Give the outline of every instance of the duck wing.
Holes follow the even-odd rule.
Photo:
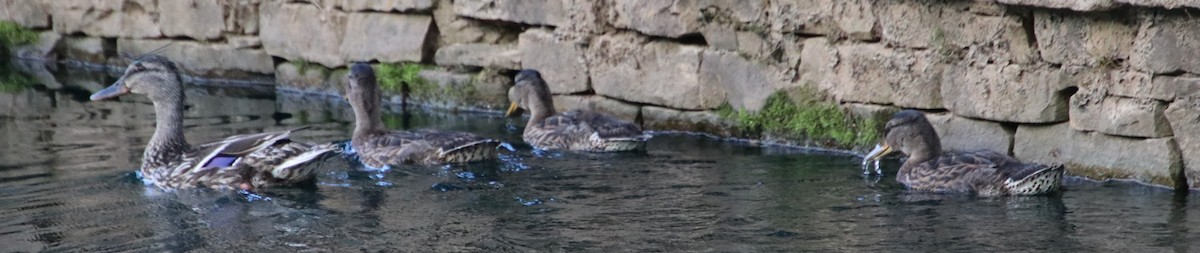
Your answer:
[[[643,141],[648,138],[639,126],[605,114],[589,110],[571,110],[551,117],[544,121],[547,128],[555,128],[577,130],[585,130],[594,132],[599,138],[612,140],[617,139],[627,139]]]
[[[982,195],[1024,194],[1038,194],[1056,189],[1061,178],[1063,170],[1061,166],[1051,167],[1030,163],[1022,163],[1012,157],[993,151],[976,151],[972,152],[965,152],[947,153],[937,159],[935,171],[940,172],[943,178],[958,178],[956,187],[968,187]]]
[[[194,169],[217,167],[227,167],[231,165],[242,157],[246,156],[256,151],[262,150],[282,142],[290,142],[290,133],[310,128],[308,126],[289,130],[229,136],[222,140],[203,144],[196,146],[190,156],[199,158]]]

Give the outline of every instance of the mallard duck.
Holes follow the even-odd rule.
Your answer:
[[[129,93],[146,95],[153,102],[156,118],[155,131],[145,150],[140,171],[144,180],[156,186],[167,189],[202,187],[221,189],[235,189],[250,190],[307,181],[313,178],[313,166],[303,166],[338,148],[334,145],[315,145],[290,141],[289,134],[303,128],[284,131],[231,136],[219,141],[193,146],[185,140],[183,132],[183,112],[185,105],[184,86],[175,64],[166,58],[158,55],[147,55],[134,60],[119,79],[112,85],[90,96],[93,101],[110,99]]]
[[[355,126],[351,142],[362,163],[372,168],[382,168],[387,165],[406,164],[419,164],[426,165],[470,162],[495,159],[499,141],[464,132],[432,130],[428,129],[409,131],[392,131],[386,129],[381,119],[380,106],[382,100],[374,71],[370,66],[364,63],[354,63],[350,68],[345,96],[353,109],[355,117]]]
[[[628,151],[642,148],[650,137],[642,132],[639,126],[595,111],[579,109],[556,114],[548,85],[537,70],[527,69],[519,72],[515,78],[516,85],[509,90],[510,106],[506,112],[506,116],[510,117],[518,114],[518,109],[523,108],[530,112],[531,116],[523,132],[523,139],[536,148],[598,152]]]
[[[885,124],[885,141],[867,154],[865,160],[877,160],[890,153],[897,150],[909,156],[908,160],[902,164],[896,180],[910,189],[935,192],[971,192],[984,196],[1015,195],[1033,195],[1053,192],[1060,188],[1064,167],[1060,165],[1051,167],[1038,164],[1022,163],[1014,158],[992,151],[956,152],[942,152],[939,137],[930,123],[921,112],[906,110],[897,113]]]

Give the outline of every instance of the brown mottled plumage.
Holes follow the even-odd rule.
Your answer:
[[[867,155],[867,160],[877,160],[889,153],[896,150],[909,155],[909,159],[902,165],[896,180],[914,190],[937,192],[972,192],[985,196],[1012,195],[1033,195],[1053,192],[1059,188],[1064,171],[1062,166],[1047,167],[1043,165],[1028,163],[1022,163],[1011,157],[992,151],[958,152],[942,152],[938,135],[924,115],[916,111],[907,110],[896,113],[885,127],[885,142]]]
[[[182,123],[185,100],[182,81],[174,64],[163,56],[147,55],[133,62],[122,77],[111,86],[92,95],[91,100],[109,99],[128,93],[144,94],[153,102],[156,114],[156,126],[154,134],[145,150],[141,170],[144,179],[159,187],[167,189],[201,187],[221,189],[242,189],[247,190],[302,182],[313,178],[313,167],[304,165],[319,158],[325,153],[338,149],[333,145],[314,145],[290,141],[289,134],[300,129],[284,131],[231,136],[219,141],[191,147],[184,138]]]
[[[536,148],[602,152],[627,151],[642,148],[649,138],[638,126],[595,111],[578,109],[558,114],[555,113],[549,88],[538,71],[529,69],[519,72],[515,79],[516,85],[509,90],[509,97],[512,103],[505,115],[509,116],[514,115],[518,107],[528,109],[532,114],[523,133],[523,139]]]
[[[381,96],[373,69],[365,63],[355,63],[351,67],[348,77],[346,96],[354,111],[356,124],[352,138],[352,145],[358,154],[361,162],[370,167],[380,168],[387,165],[406,164],[422,164],[427,165],[436,164],[469,162],[495,159],[499,141],[480,137],[471,133],[433,130],[393,131],[387,130],[382,122],[380,111]]]

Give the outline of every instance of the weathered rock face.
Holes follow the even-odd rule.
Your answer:
[[[157,20],[158,12],[157,2],[153,0],[100,0],[96,1],[43,1],[43,7],[50,11],[53,21],[53,30],[61,34],[83,33],[91,36],[108,37],[153,38],[162,36]]]
[[[327,68],[312,66],[305,66],[293,63],[284,63],[276,66],[275,75],[277,82],[291,89],[308,92],[319,93],[329,92],[331,88],[327,82],[327,77],[332,76]]]
[[[671,107],[691,110],[714,109],[726,99],[723,87],[700,82],[698,78],[702,48],[697,46],[684,45],[667,42],[649,41],[636,35],[626,34],[598,37],[589,52],[589,61],[593,87],[596,93],[628,101],[663,105]]]
[[[1125,19],[1129,14],[1120,12],[1112,13],[1076,13],[1072,15],[1067,13],[1051,11],[1035,11],[1034,15],[1035,33],[1042,58],[1046,61],[1061,64],[1092,66],[1115,65],[1119,62],[1128,59],[1137,30],[1136,26],[1132,25],[1130,20]]]
[[[1017,128],[1014,147],[1014,155],[1022,161],[1046,164],[1065,164],[1070,174],[1104,179],[1109,178],[1132,178],[1143,182],[1174,186],[1181,183],[1176,176],[1182,172],[1182,163],[1179,150],[1173,138],[1139,139],[1109,136],[1097,133],[1085,133],[1073,130],[1066,123],[1047,126],[1022,125]]]
[[[500,0],[458,0],[453,2],[455,11],[458,15],[479,19],[490,20],[497,20],[536,25],[541,25],[560,26],[568,19],[564,7],[564,1],[560,0],[540,1]]]
[[[1179,71],[1186,71],[1194,73],[1200,73],[1200,58],[1193,56],[1200,55],[1200,34],[1194,31],[1200,31],[1200,20],[1189,18],[1183,18],[1188,14],[1181,12],[1156,11],[1142,14],[1143,20],[1136,37],[1130,59],[1130,65],[1137,69],[1157,74]]]
[[[383,62],[419,62],[424,58],[427,48],[425,44],[431,28],[432,18],[428,16],[420,15],[388,14],[380,13],[353,13],[348,15],[348,19],[345,29],[345,36],[341,42],[341,51],[346,61],[366,61],[377,60]],[[339,66],[333,65],[325,64],[329,66]]]
[[[556,111],[561,112],[578,109],[591,110],[607,114],[626,121],[638,124],[638,116],[641,110],[638,106],[599,96],[593,95],[554,95],[553,100],[554,106]]]
[[[1041,66],[1030,66],[990,64],[981,67],[963,66],[959,65],[951,67],[944,73],[941,94],[947,108],[956,114],[968,117],[1008,122],[1029,123],[1042,123],[1061,122],[1067,120],[1068,89],[1072,84],[1065,76],[1062,70]]]
[[[989,150],[1005,154],[1009,154],[1012,147],[1015,130],[1007,128],[998,123],[987,121],[964,118],[944,113],[925,115],[933,126],[941,139],[943,150],[971,151],[978,150]]]
[[[384,62],[421,61],[426,54],[426,43],[433,20],[430,16],[380,13],[346,13],[329,10],[322,10],[307,4],[266,4],[263,8],[263,32],[261,36],[263,45],[268,53],[291,60],[305,60],[331,67],[343,66],[350,61],[369,61],[376,60]]]
[[[701,82],[704,82],[703,86],[710,87],[723,87],[729,104],[736,109],[742,109],[752,111],[757,111],[763,107],[768,97],[789,85],[783,82],[763,65],[751,62],[733,53],[710,50],[704,52],[699,72]]]
[[[224,11],[219,0],[194,0],[190,1],[159,1],[158,4],[160,17],[168,17],[159,19],[159,23],[163,35],[171,37],[188,37],[199,40],[210,40],[220,38],[225,27]]]
[[[938,49],[941,58],[949,59],[962,56],[971,61],[999,63],[1031,63],[1037,59],[1037,52],[1029,43],[1029,39],[1018,16],[1007,16],[975,15],[970,12],[994,12],[995,6],[978,2],[958,1],[954,2],[893,0],[880,2],[878,6],[882,37],[886,41],[906,47]]]
[[[699,33],[701,16],[699,2],[690,0],[682,1],[650,1],[628,0],[611,0],[611,8],[608,17],[614,27],[636,30],[648,35],[678,38],[684,35]]]
[[[12,55],[20,58],[31,59],[40,59],[44,60],[48,59],[53,60],[52,58],[55,48],[58,47],[63,36],[51,31],[39,32],[37,41],[33,43],[13,48],[8,48]]]
[[[1149,99],[1142,99],[1111,96],[1090,90],[1084,89],[1072,96],[1070,102],[1070,124],[1073,129],[1087,131],[1097,131],[1112,135],[1136,137],[1149,137],[1154,138],[1172,136],[1171,129],[1163,113],[1166,108],[1166,104],[1160,101]]]
[[[1200,100],[1192,98],[1175,101],[1165,112],[1170,123],[1183,158],[1184,165],[1186,166],[1184,174],[1188,180],[1189,188],[1200,188]]]
[[[50,26],[50,21],[48,12],[41,5],[41,1],[27,0],[0,0],[0,20],[11,21],[28,28],[45,28]]]
[[[474,44],[456,44],[443,47],[437,50],[434,58],[437,65],[450,66],[472,66],[513,70],[520,69],[521,65],[520,51],[518,51],[516,45]]]
[[[320,10],[311,5],[291,4],[264,4],[262,8],[261,38],[263,43],[263,47],[268,54],[294,61],[299,61],[303,60],[322,64],[326,66],[339,66],[344,64],[340,49],[342,39],[346,37],[344,28],[347,17],[344,13]]]
[[[1031,0],[996,0],[994,1],[1006,4],[1035,6],[1058,9],[1068,9],[1078,11],[1092,11],[1105,10],[1113,8],[1116,6],[1116,2],[1112,0],[1084,0],[1072,1],[1068,0],[1064,1],[1053,1]]]
[[[374,11],[387,12],[391,11],[406,12],[410,12],[425,11],[431,9],[434,5],[434,0],[414,0],[392,1],[358,0],[334,0],[334,6],[338,7],[345,11],[357,12],[362,11]]]
[[[927,51],[901,51],[890,49],[878,44],[848,45],[837,48],[839,58],[834,77],[825,77],[825,81],[833,83],[822,86],[835,88],[834,95],[842,101],[882,104],[893,104],[901,107],[934,109],[943,107],[942,97],[945,96],[939,92],[944,65],[938,64],[933,54]]]
[[[867,40],[878,38],[877,24],[881,22],[875,14],[878,1],[858,0],[843,1],[829,0],[789,0],[787,1],[766,1],[766,9],[767,29],[774,31],[794,31],[811,34],[821,34],[836,37],[847,37],[860,40]],[[762,1],[750,1],[746,2],[736,1],[736,3],[731,3],[732,9],[738,9],[737,5],[744,5],[748,7],[763,5]],[[736,11],[734,17],[743,22],[747,22],[747,17],[753,17],[753,14]]]
[[[587,64],[585,56],[585,49],[581,42],[572,41],[560,38],[549,31],[540,29],[532,29],[521,34],[518,45],[521,57],[522,68],[539,70],[549,86],[552,93],[557,94],[569,94],[587,91],[591,89]]]
[[[508,30],[497,27],[493,24],[473,19],[461,17],[456,14],[453,7],[453,1],[449,0],[439,0],[438,4],[441,8],[434,9],[433,17],[440,36],[440,46],[455,44],[478,43],[503,44],[516,40],[516,35],[519,31],[510,33]]]
[[[265,51],[258,49],[240,49],[230,45],[189,41],[154,40],[122,39],[117,41],[117,48],[118,54],[135,56],[144,54],[162,48],[157,54],[163,55],[176,62],[182,70],[191,75],[210,76],[226,76],[240,72],[244,72],[264,74],[272,74],[276,70],[272,58]]]

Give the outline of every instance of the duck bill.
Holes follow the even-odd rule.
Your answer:
[[[95,93],[90,96],[90,100],[94,101],[105,100],[113,98],[129,93],[129,89],[124,83],[124,78],[122,77],[110,86]]]
[[[874,149],[865,156],[864,160],[880,160],[884,156],[893,152],[894,151],[889,145],[885,144],[877,144]]]
[[[519,108],[518,104],[514,102],[512,102],[507,110],[505,114],[505,117],[512,117],[514,114]]]

